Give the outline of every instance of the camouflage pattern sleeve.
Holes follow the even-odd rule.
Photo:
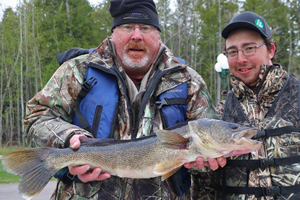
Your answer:
[[[222,119],[222,116],[224,111],[226,100],[222,100],[217,104],[216,108],[216,112],[219,117],[219,119]]]
[[[208,91],[207,87],[203,79],[197,72],[192,69],[188,67],[188,71],[191,76],[191,78],[188,90],[188,96],[187,113],[187,117],[189,120],[201,118],[213,118],[217,119],[218,118],[210,95]]]
[[[48,146],[60,148],[64,147],[67,137],[71,134],[79,132],[90,136],[88,132],[76,126],[71,124],[74,113],[75,102],[78,94],[81,89],[86,70],[84,65],[80,64],[88,55],[83,55],[66,62],[58,68],[58,69],[53,75],[43,89],[35,95],[32,99],[27,102],[27,108],[26,112],[27,116],[24,121],[25,125],[25,132],[28,144],[33,147],[38,146]]]

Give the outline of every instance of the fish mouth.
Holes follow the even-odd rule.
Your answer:
[[[256,136],[258,132],[258,129],[253,127],[248,128],[250,127],[243,126],[242,129],[234,133],[232,140],[233,141],[231,145],[236,147],[241,146],[239,147],[243,146],[243,148],[237,148],[230,151],[225,154],[224,153],[224,157],[236,156],[249,153],[260,148],[261,146],[261,141],[250,139]]]

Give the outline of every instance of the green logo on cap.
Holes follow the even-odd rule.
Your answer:
[[[263,27],[264,29],[264,24],[260,19],[256,19],[255,22],[256,26],[262,29]]]

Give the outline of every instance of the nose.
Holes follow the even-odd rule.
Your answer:
[[[143,40],[142,39],[142,33],[138,27],[136,27],[133,31],[132,35],[132,39],[135,41]]]
[[[245,56],[241,50],[239,50],[237,54],[237,62],[240,63],[245,63],[247,60],[246,56]]]

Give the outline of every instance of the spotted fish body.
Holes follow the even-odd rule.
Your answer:
[[[208,119],[198,119],[181,125],[169,130],[157,130],[155,135],[133,140],[114,140],[110,139],[94,140],[83,145],[77,150],[73,150],[69,148],[64,149],[46,148],[36,148],[13,152],[3,156],[2,164],[7,171],[21,176],[19,189],[24,198],[30,199],[36,196],[45,186],[57,171],[69,165],[78,165],[87,164],[93,167],[101,167],[103,171],[107,172],[114,176],[132,178],[138,179],[143,178],[149,178],[161,176],[163,181],[176,172],[184,163],[194,161],[197,157],[201,156],[205,159],[209,157],[214,158],[222,156],[228,157],[232,155],[248,153],[259,148],[261,144],[257,141],[249,139],[258,133],[256,129],[218,120]]]

